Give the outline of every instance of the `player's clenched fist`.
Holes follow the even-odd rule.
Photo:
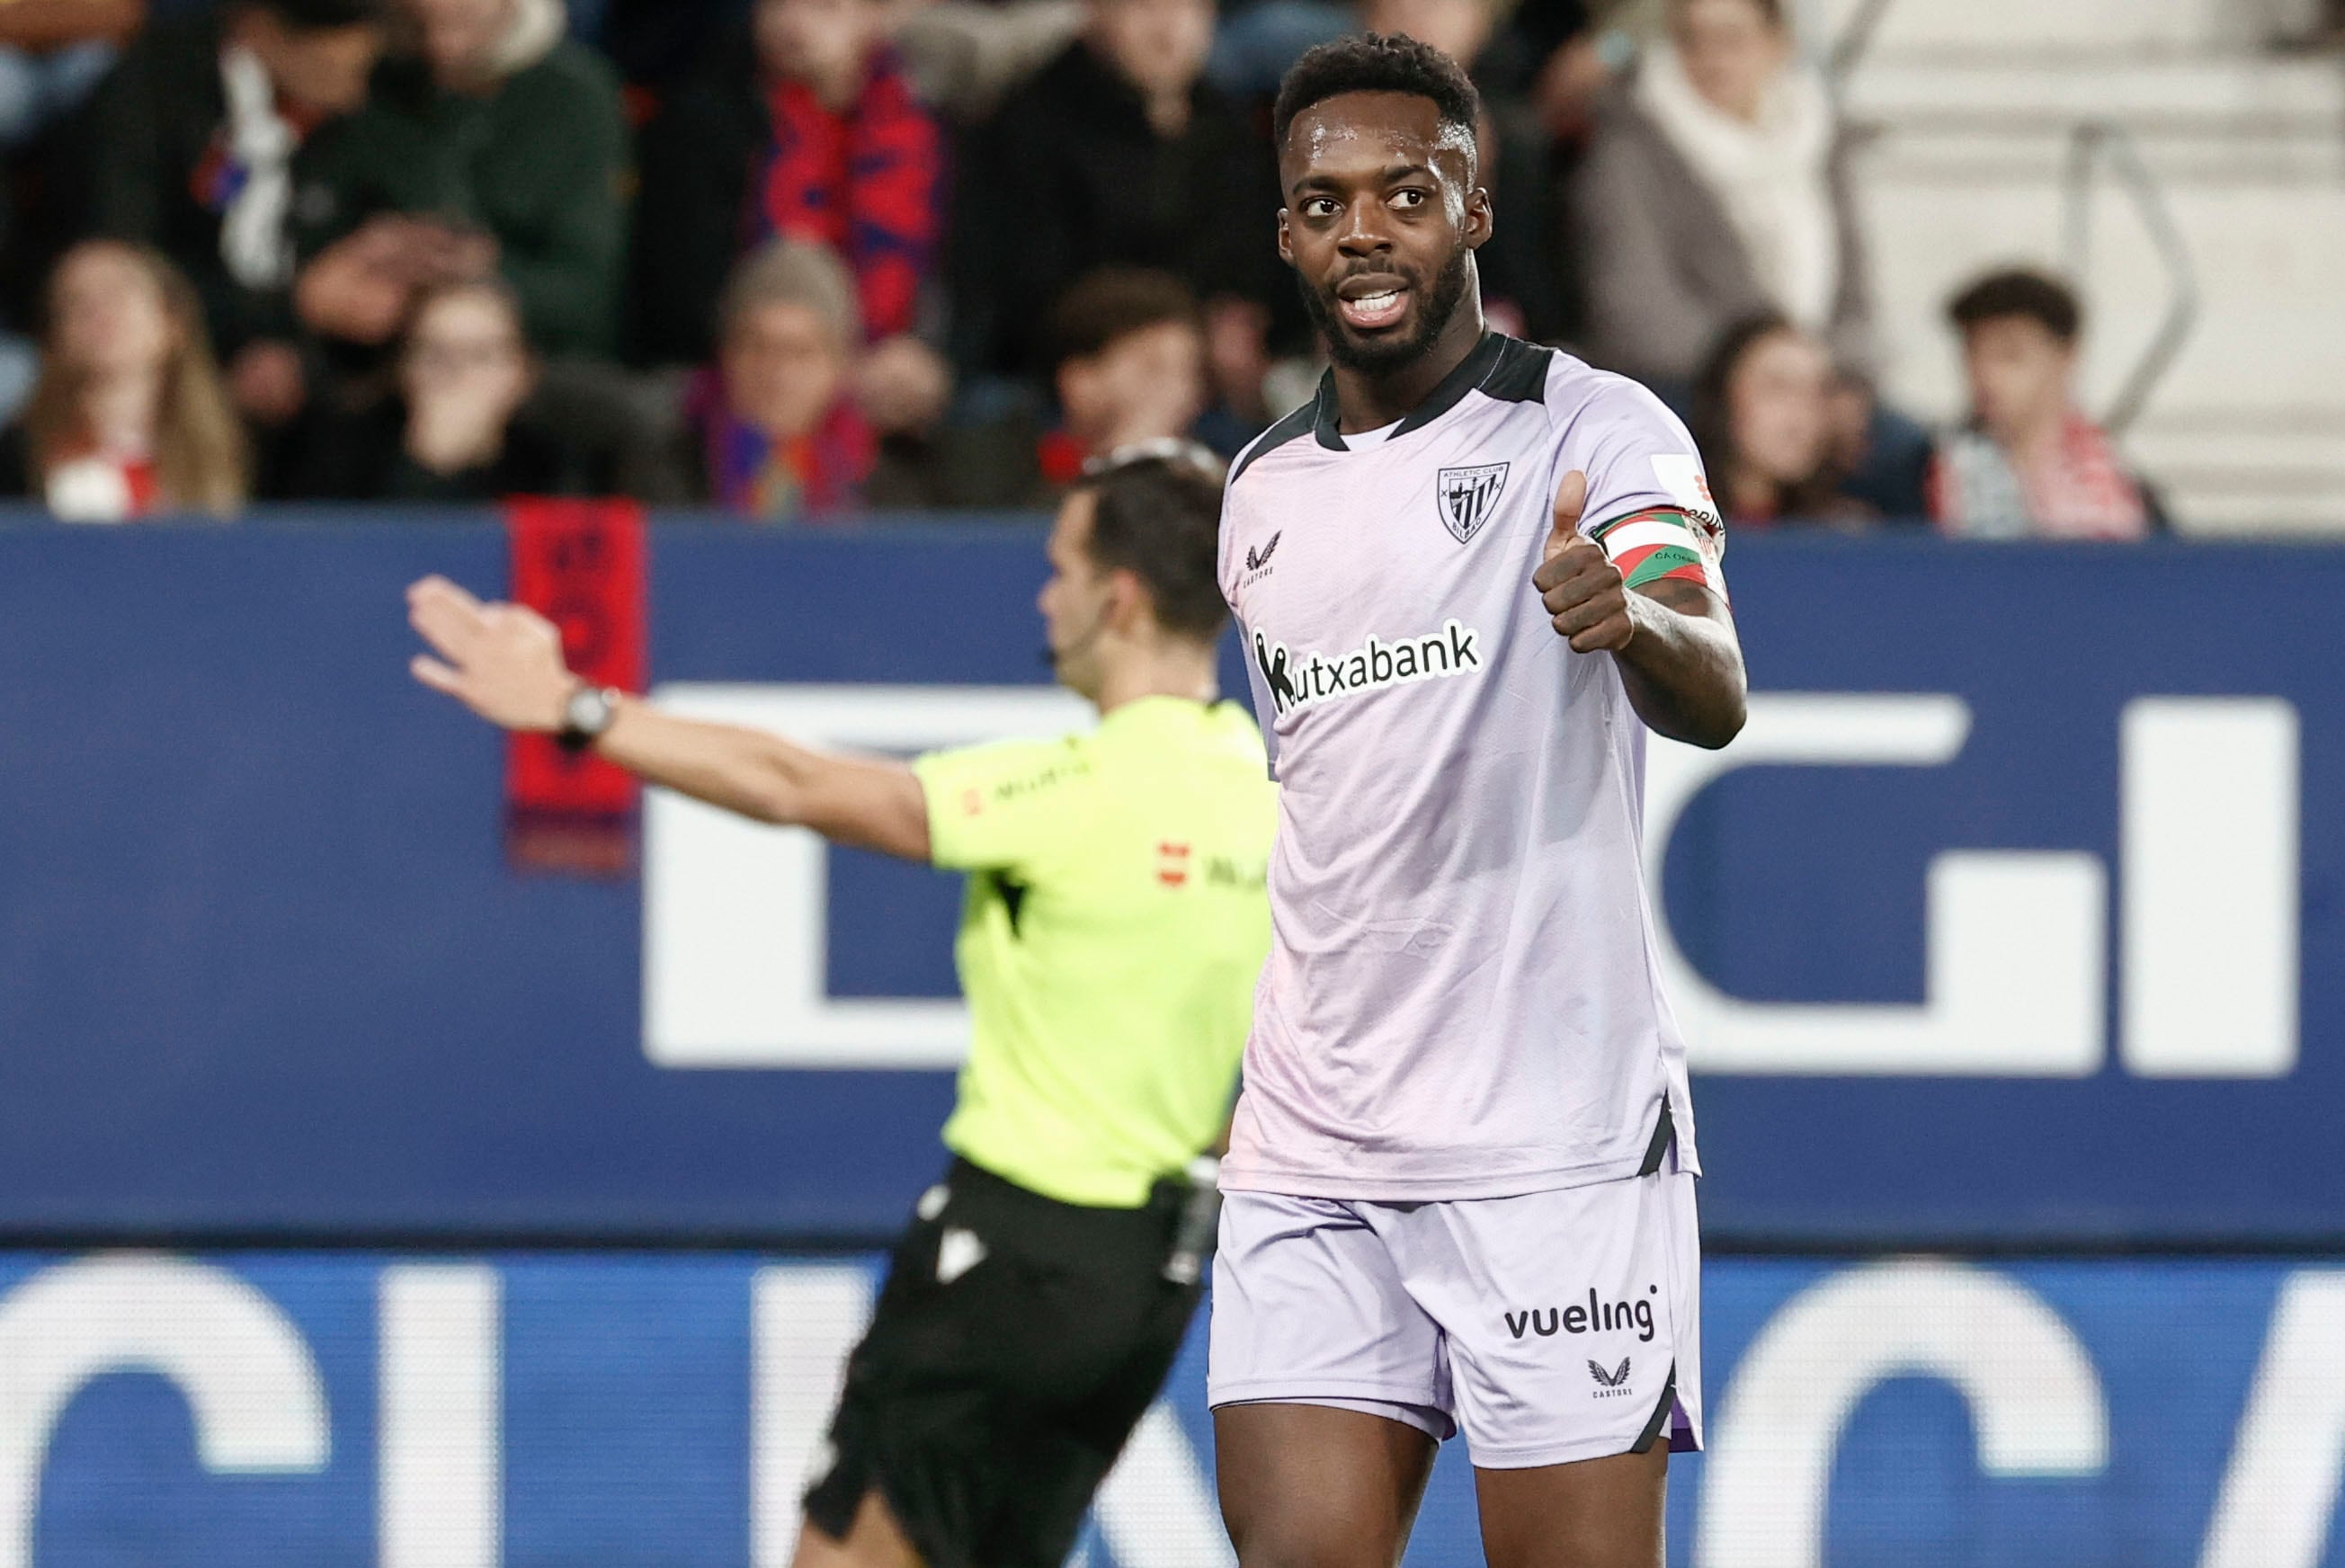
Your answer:
[[[1579,653],[1616,651],[1627,645],[1634,631],[1624,579],[1599,544],[1581,534],[1578,527],[1587,497],[1587,476],[1576,470],[1565,477],[1556,499],[1552,526],[1534,582],[1555,629]]]

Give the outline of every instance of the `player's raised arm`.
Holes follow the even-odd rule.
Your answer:
[[[590,689],[565,667],[556,627],[534,611],[512,603],[484,603],[454,583],[435,575],[420,581],[407,591],[411,622],[437,655],[418,655],[410,666],[417,680],[463,703],[480,716],[507,730],[564,734],[644,779],[758,821],[806,826],[832,840],[925,863],[931,857],[924,788],[909,767],[895,761],[839,756],[804,748],[765,732],[677,717],[637,699]]]
[[[1565,477],[1555,501],[1552,529],[1533,582],[1558,632],[1576,652],[1611,652],[1619,664],[1631,704],[1649,727],[1666,736],[1711,749],[1724,746],[1741,732],[1747,714],[1747,678],[1731,616],[1724,602],[1706,585],[1677,573],[1662,573],[1631,590],[1622,572],[1601,545],[1579,531],[1588,492],[1587,475],[1575,470]]]

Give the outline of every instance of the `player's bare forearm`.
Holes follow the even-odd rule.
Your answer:
[[[1632,706],[1649,727],[1667,737],[1710,749],[1724,747],[1741,731],[1747,716],[1747,676],[1731,614],[1716,595],[1700,584],[1679,579],[1663,579],[1629,593],[1627,607],[1633,632],[1614,654]]]
[[[925,863],[931,857],[925,792],[910,767],[894,760],[848,757],[812,750],[764,732],[676,716],[646,703],[624,699],[611,725],[594,744],[598,754],[649,782],[758,821],[807,827],[834,841]]]
[[[1664,736],[1711,749],[1722,748],[1739,733],[1746,719],[1748,683],[1730,611],[1721,598],[1688,576],[1664,575],[1632,590],[1605,548],[1579,530],[1588,496],[1586,475],[1575,470],[1563,478],[1554,503],[1552,527],[1532,582],[1556,633],[1577,654],[1613,653],[1633,707],[1647,726]]]

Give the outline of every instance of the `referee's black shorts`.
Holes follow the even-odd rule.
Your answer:
[[[1091,1498],[1167,1375],[1202,1291],[1162,1280],[1186,1191],[1168,1183],[1143,1209],[1108,1209],[1061,1204],[958,1159],[948,1173],[940,1209],[932,1195],[897,1246],[871,1326],[851,1357],[830,1435],[831,1467],[812,1483],[804,1505],[807,1522],[835,1539],[845,1539],[866,1492],[878,1490],[929,1568],[1060,1568],[1072,1549]]]

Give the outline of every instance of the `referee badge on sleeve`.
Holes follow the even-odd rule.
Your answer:
[[[1510,464],[1501,462],[1493,464],[1440,469],[1436,479],[1436,500],[1443,521],[1452,534],[1462,543],[1469,541],[1496,511],[1504,490]]]

